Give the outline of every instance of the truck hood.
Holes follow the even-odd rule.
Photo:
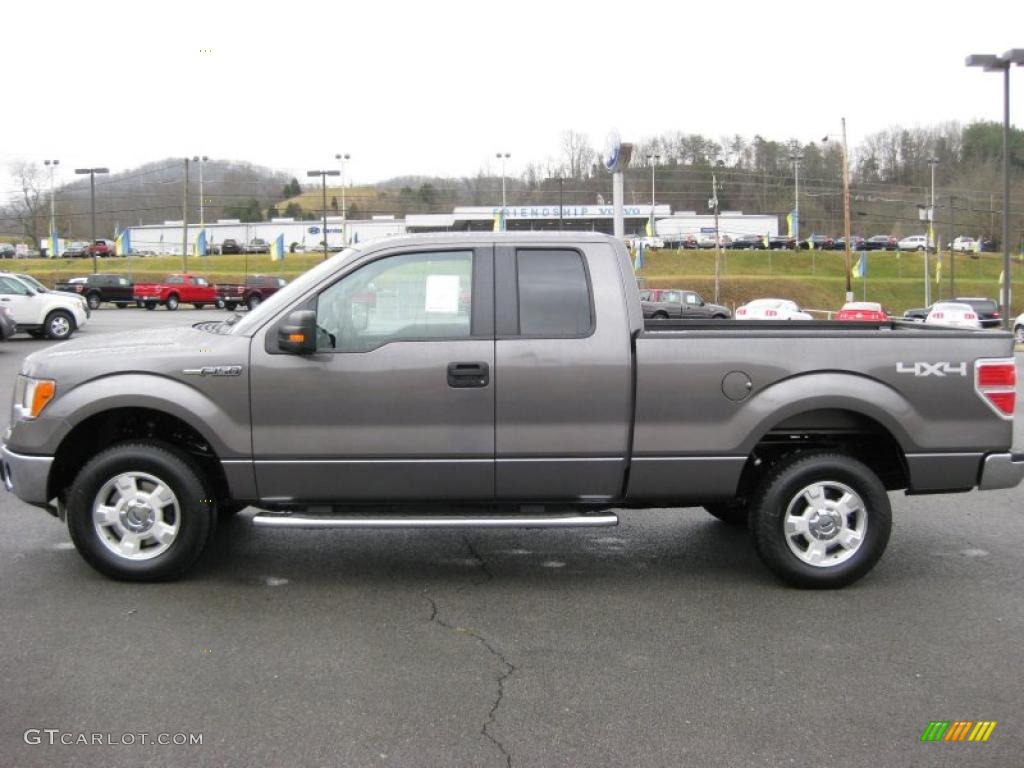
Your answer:
[[[188,327],[179,327],[103,335],[92,338],[82,336],[27,356],[22,367],[22,373],[35,377],[56,379],[60,385],[74,385],[97,377],[120,373],[137,372],[181,378],[184,370],[219,365],[247,365],[250,338],[219,334]]]

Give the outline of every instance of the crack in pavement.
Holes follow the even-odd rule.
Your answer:
[[[478,642],[486,651],[497,659],[503,667],[503,671],[497,678],[497,693],[488,713],[488,717],[481,727],[480,734],[488,740],[498,749],[505,760],[505,768],[512,768],[512,755],[501,741],[491,733],[490,729],[496,723],[498,711],[502,703],[505,693],[505,683],[517,669],[511,662],[484,637],[478,633],[468,628],[453,625],[440,618],[439,611],[436,601],[428,595],[424,594],[424,598],[428,601],[431,611],[428,622],[434,623],[454,633],[469,636]]]
[[[485,578],[476,584],[485,583],[494,579],[494,576],[486,562],[473,545],[468,536],[464,535],[463,538],[465,545],[468,550],[471,557],[477,561],[482,572]]]

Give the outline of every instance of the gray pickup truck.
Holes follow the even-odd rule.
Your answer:
[[[1016,374],[1010,334],[947,329],[908,323],[644,320],[628,253],[619,241],[597,234],[470,233],[391,238],[349,249],[305,273],[247,315],[175,329],[79,339],[27,356],[16,386],[10,427],[2,441],[2,476],[9,491],[67,521],[75,547],[93,567],[116,579],[153,580],[177,577],[198,559],[219,516],[255,505],[254,525],[282,528],[498,526],[536,527],[613,525],[621,509],[701,505],[726,524],[747,525],[759,556],[781,578],[800,587],[839,587],[864,576],[882,555],[891,531],[890,491],[924,494],[1014,487],[1024,476],[1024,454],[1011,453]]]

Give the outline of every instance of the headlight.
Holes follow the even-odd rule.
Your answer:
[[[14,403],[16,415],[23,419],[35,419],[55,396],[56,385],[55,381],[46,379],[35,379],[23,375],[19,375],[16,382],[14,397]]]

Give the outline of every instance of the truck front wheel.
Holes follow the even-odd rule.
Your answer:
[[[170,294],[165,303],[166,309],[170,311],[174,311],[178,309],[179,305],[179,297],[175,294]]]
[[[130,581],[156,581],[176,578],[194,563],[205,548],[213,528],[215,505],[200,472],[188,456],[158,442],[132,442],[117,445],[95,456],[79,472],[67,493],[67,518],[72,541],[83,558],[96,570],[112,578]]]
[[[891,508],[885,488],[877,476],[868,466],[848,455],[831,452],[797,453],[783,459],[770,470],[751,500],[750,529],[755,549],[762,560],[778,577],[792,585],[807,588],[839,588],[854,582],[869,572],[881,557],[887,545],[891,529]]]

